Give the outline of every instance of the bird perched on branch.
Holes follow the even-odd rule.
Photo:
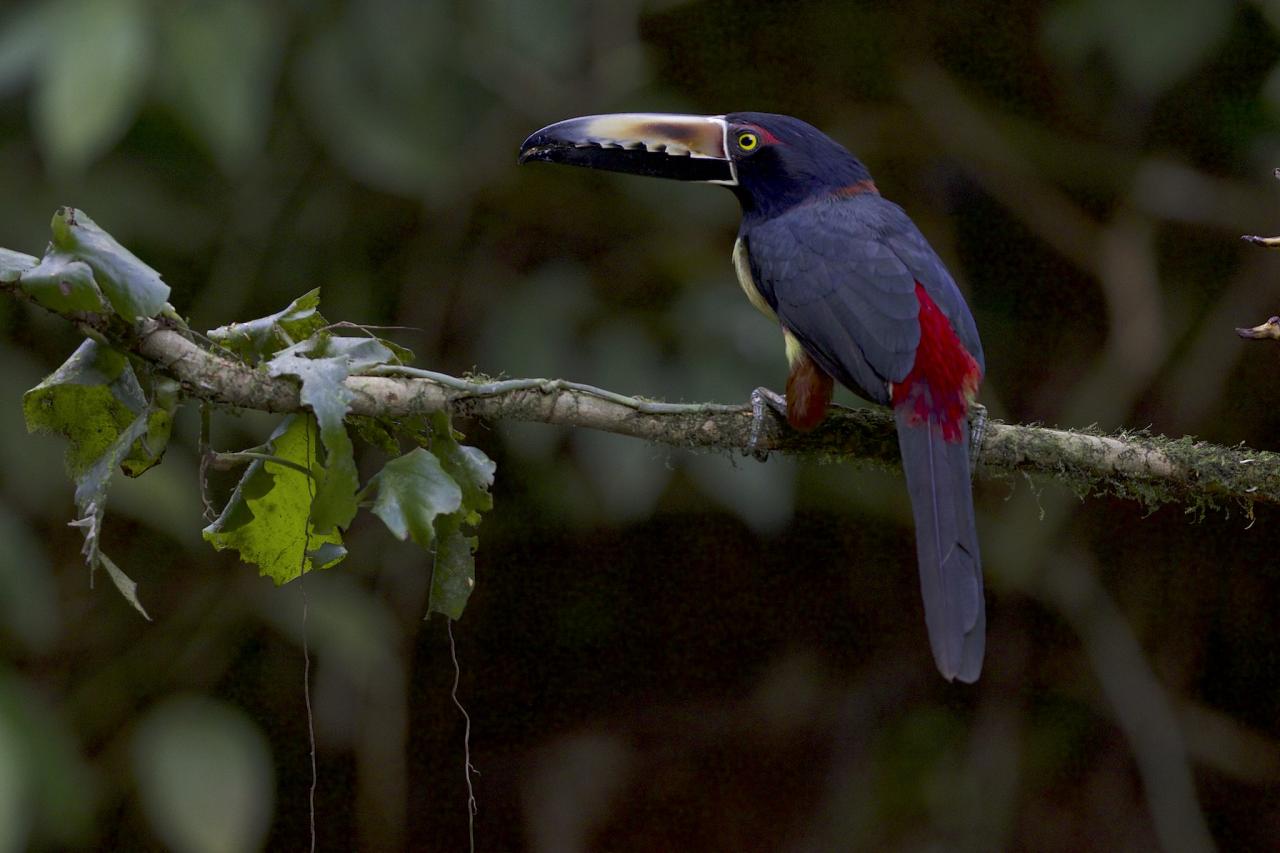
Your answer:
[[[985,648],[985,605],[970,478],[969,409],[984,372],[983,352],[974,320],[951,275],[904,210],[881,197],[866,167],[849,151],[807,123],[782,115],[747,112],[708,117],[670,114],[612,114],[569,119],[538,130],[521,145],[519,162],[542,161],[727,186],[738,197],[743,215],[732,258],[741,287],[756,308],[780,325],[790,370],[784,398],[762,387],[752,395],[757,431],[765,404],[780,411],[795,430],[810,430],[821,422],[831,401],[834,380],[869,399],[893,407],[905,476],[913,510],[926,622],[935,661],[945,678],[973,682],[980,674]]]

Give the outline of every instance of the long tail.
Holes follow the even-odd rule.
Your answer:
[[[962,434],[959,440],[946,440],[934,414],[922,420],[907,406],[896,406],[895,415],[902,461],[914,516],[920,577],[929,637],[936,663],[944,678],[975,682],[981,671],[985,648],[985,603],[969,469],[969,432],[967,422],[961,420]]]

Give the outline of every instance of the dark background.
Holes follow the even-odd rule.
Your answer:
[[[1274,446],[1280,431],[1276,350],[1232,335],[1280,310],[1280,259],[1237,238],[1280,230],[1280,14],[1272,3],[1081,0],[1060,3],[362,2],[54,0],[6,5],[0,19],[0,245],[39,255],[58,204],[78,205],[166,277],[175,306],[200,330],[266,314],[319,285],[329,318],[411,326],[395,336],[433,370],[568,378],[668,400],[744,401],[753,386],[784,383],[781,338],[742,298],[729,265],[737,203],[722,190],[515,163],[516,146],[534,128],[567,117],[605,111],[783,111],[816,123],[865,159],[884,194],[904,205],[957,276],[981,327],[989,370],[981,397],[996,418]],[[693,455],[612,436],[532,425],[459,423],[498,464],[495,509],[482,525],[475,595],[454,633],[476,768],[476,844],[482,850],[1203,849],[1269,849],[1280,835],[1280,631],[1274,509],[1227,502],[1203,512],[1080,496],[1051,480],[982,480],[976,487],[991,619],[986,670],[977,686],[948,685],[934,672],[921,615],[910,521],[900,474],[836,465]],[[192,410],[160,469],[113,489],[104,546],[139,583],[148,624],[101,578],[89,589],[58,440],[24,434],[19,399],[78,344],[66,324],[5,300],[0,313],[0,848],[304,849],[310,785],[302,644],[304,605],[318,753],[317,826],[321,849],[467,849],[464,722],[450,696],[454,670],[443,620],[423,622],[430,561],[365,514],[355,521],[342,566],[280,588],[202,542]],[[214,440],[228,450],[261,442],[272,419],[222,413]]]

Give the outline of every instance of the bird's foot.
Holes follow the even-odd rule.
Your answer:
[[[988,419],[987,407],[975,402],[971,404],[970,429],[970,449],[969,447],[971,477],[975,474],[980,455]]]
[[[767,460],[768,451],[758,448],[764,421],[766,408],[785,418],[787,411],[787,405],[785,397],[770,389],[763,387],[758,387],[752,391],[750,396],[752,415],[752,421],[747,449],[749,453],[761,461]]]

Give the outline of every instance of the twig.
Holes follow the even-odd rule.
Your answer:
[[[1253,327],[1235,328],[1236,333],[1241,337],[1247,339],[1268,340],[1280,340],[1280,316],[1272,316],[1261,324]]]

